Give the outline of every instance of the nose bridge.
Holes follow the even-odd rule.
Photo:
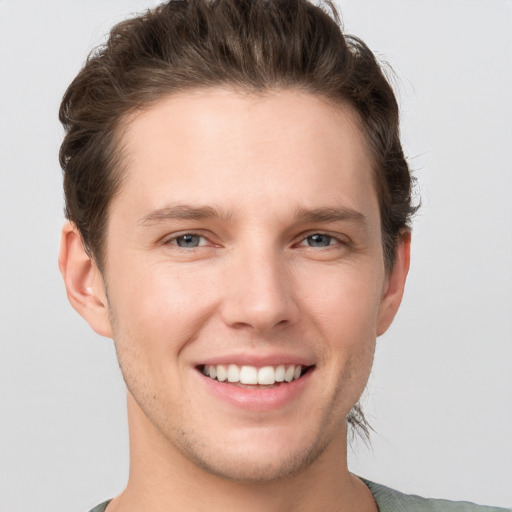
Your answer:
[[[294,323],[298,316],[297,304],[294,299],[292,276],[288,267],[284,254],[267,241],[264,243],[257,243],[237,249],[230,264],[226,278],[226,292],[223,310],[224,320],[231,326],[249,326],[258,331],[265,331],[277,326]]]

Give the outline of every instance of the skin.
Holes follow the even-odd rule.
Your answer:
[[[350,474],[346,462],[346,417],[365,387],[372,364],[376,338],[388,328],[400,304],[409,264],[409,235],[405,233],[397,247],[393,269],[386,274],[383,257],[378,202],[374,186],[372,164],[353,111],[327,104],[322,98],[292,90],[247,96],[230,90],[216,89],[172,95],[126,121],[123,140],[126,174],[122,188],[110,205],[104,275],[87,255],[73,224],[64,225],[59,262],[71,303],[97,333],[113,338],[128,392],[131,457],[130,477],[126,490],[108,506],[108,512],[134,510],[204,510],[291,511],[378,510],[365,484]],[[212,394],[197,365],[215,359],[228,362],[235,357],[300,359],[312,367],[298,393],[279,406],[247,410]],[[192,247],[183,247],[183,234],[192,234]]]

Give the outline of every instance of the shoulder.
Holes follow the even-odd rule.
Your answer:
[[[452,501],[440,499],[429,499],[414,495],[408,495],[376,483],[361,479],[365,483],[372,493],[377,504],[380,512],[508,512],[512,512],[512,509],[506,509],[495,507],[483,506],[468,502],[460,501]]]
[[[104,512],[106,508],[110,501],[110,500],[98,505],[91,510],[89,511],[92,512]]]

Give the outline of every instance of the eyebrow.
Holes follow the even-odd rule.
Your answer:
[[[298,209],[295,214],[295,221],[298,223],[314,223],[347,221],[351,221],[360,224],[364,227],[368,226],[367,218],[360,212],[351,208],[345,207],[324,207],[326,208],[306,209]]]
[[[174,220],[178,219],[183,220],[202,220],[210,218],[229,218],[231,215],[227,212],[222,212],[210,206],[195,206],[189,205],[178,204],[174,205],[170,205],[153,211],[139,219],[138,224],[143,225],[148,225],[168,220]]]
[[[183,204],[173,204],[153,211],[139,219],[138,224],[143,226],[171,220],[202,220],[214,218],[221,218],[228,219],[232,216],[230,212],[223,212],[216,208],[209,206],[195,206]],[[295,223],[324,223],[344,221],[351,221],[361,225],[366,228],[368,224],[366,217],[360,212],[351,208],[345,207],[324,207],[312,209],[299,208],[295,211],[294,218]]]

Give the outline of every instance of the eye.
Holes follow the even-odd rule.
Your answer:
[[[326,234],[320,233],[316,233],[306,237],[301,243],[300,245],[305,245],[316,248],[317,247],[327,247],[336,243],[339,243],[339,240],[332,236]]]
[[[208,243],[206,239],[202,236],[195,234],[191,233],[188,233],[181,235],[172,238],[166,243],[176,245],[181,248],[187,249],[192,248],[192,249],[197,247],[206,245]]]

